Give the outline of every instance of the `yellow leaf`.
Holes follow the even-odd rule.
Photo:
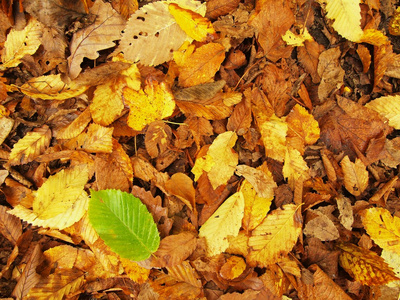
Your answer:
[[[389,120],[389,125],[396,129],[400,129],[400,98],[399,94],[394,96],[385,96],[372,100],[364,106],[377,112],[382,116]]]
[[[377,285],[382,285],[395,280],[398,280],[393,271],[387,264],[382,257],[378,256],[375,252],[365,249],[349,243],[338,243],[337,245],[342,251],[339,257],[339,262],[343,269],[359,282],[368,286]]]
[[[386,35],[382,32],[376,29],[368,29],[364,30],[363,34],[359,41],[361,43],[366,43],[371,44],[375,46],[382,46],[388,43],[389,41]]]
[[[287,145],[292,147],[298,150],[303,156],[305,145],[310,145],[316,143],[320,136],[320,129],[318,123],[310,113],[302,106],[296,104],[286,118],[286,121],[288,125],[287,140]]]
[[[124,258],[120,258],[121,263],[128,277],[135,282],[141,284],[146,282],[150,274],[150,269],[144,269],[146,268],[140,266],[134,261]]]
[[[13,210],[8,211],[8,213],[12,214],[29,223],[35,226],[42,226],[40,227],[62,230],[72,225],[81,219],[87,210],[89,198],[86,192],[83,190],[75,202],[63,212],[48,219],[40,219],[36,213],[29,209],[21,205],[17,205]]]
[[[344,184],[346,188],[352,195],[357,196],[361,195],[368,186],[368,172],[365,165],[360,159],[356,159],[355,163],[351,162],[348,156],[345,156],[340,163],[344,174]]]
[[[209,43],[197,48],[193,53],[193,45],[189,46],[188,53],[183,54],[183,57],[179,57],[179,51],[174,53],[174,59],[178,66],[179,74],[179,85],[183,87],[189,87],[213,81],[214,77],[225,57],[225,49],[221,44],[215,43]]]
[[[288,183],[294,192],[296,182],[299,180],[304,181],[310,178],[309,169],[307,165],[299,151],[295,149],[289,148],[286,152],[285,159],[282,171],[284,177],[288,179]]]
[[[301,32],[300,34],[296,34],[289,30],[286,31],[285,35],[282,36],[282,38],[286,43],[287,45],[292,46],[298,46],[296,47],[304,46],[303,42],[304,43],[306,41],[313,41],[313,39],[311,35],[309,33],[307,29],[308,28],[304,28]]]
[[[32,17],[26,26],[23,30],[17,31],[19,30],[12,29],[8,35],[4,45],[2,60],[3,65],[0,66],[0,70],[5,70],[5,69],[18,66],[21,62],[21,59],[26,55],[33,55],[37,50],[41,44],[40,39],[43,33],[44,26],[38,21]]]
[[[208,34],[209,35],[215,34],[215,31],[210,20],[195,12],[189,9],[185,9],[180,7],[177,3],[171,3],[168,7],[169,12],[171,13],[179,26],[188,36],[197,41],[204,42],[207,38]]]
[[[367,209],[363,210],[360,214],[362,217],[362,222],[366,231],[375,243],[381,247],[381,248],[395,253],[400,254],[400,217],[392,216],[389,211],[384,208],[374,207]]]
[[[236,132],[228,131],[217,136],[217,137],[209,148],[205,156],[197,158],[194,167],[192,168],[192,172],[195,176],[195,181],[197,181],[203,173],[203,171],[207,173],[208,178],[214,190],[222,184],[226,184],[233,174],[238,163],[238,154],[231,149],[236,144],[237,137]]]
[[[83,132],[75,138],[69,140],[62,145],[70,149],[82,149],[90,153],[112,153],[112,138],[113,128],[106,127],[93,123],[89,125],[87,132]]]
[[[46,100],[63,100],[78,96],[85,92],[90,86],[81,86],[73,81],[68,84],[64,82],[61,78],[61,74],[56,75],[51,75],[41,76],[33,78],[21,86],[21,91],[25,94],[33,98],[38,98]]]
[[[50,144],[51,135],[51,131],[47,125],[42,126],[44,127],[37,128],[33,131],[28,133],[14,145],[9,158],[9,165],[16,165],[25,164],[32,161],[37,157],[43,153]]]
[[[247,261],[250,266],[266,267],[268,265],[273,264],[279,261],[281,256],[292,250],[301,232],[302,224],[301,211],[298,206],[291,204],[283,205],[283,209],[280,208],[275,210],[264,219],[262,223],[253,230],[248,243],[250,251],[247,257]]]
[[[241,226],[244,208],[244,200],[242,192],[237,192],[228,198],[202,226],[199,231],[199,236],[206,238],[208,256],[216,255],[226,250],[229,247],[228,236],[237,236]]]
[[[69,270],[65,270],[59,269],[54,273],[47,276],[42,277],[40,281],[30,290],[27,296],[27,299],[49,299],[60,300],[66,298],[66,296],[75,292],[83,285],[85,278],[85,272],[74,269]]]
[[[130,109],[128,120],[128,124],[133,130],[141,131],[146,126],[154,121],[162,119],[171,116],[175,108],[175,104],[172,94],[164,83],[159,84],[156,82],[152,82],[147,84],[143,90],[135,91],[130,88],[124,88],[123,93],[124,98]]]
[[[284,121],[274,115],[267,121],[260,124],[259,123],[259,127],[263,144],[264,144],[266,156],[281,162],[283,162],[285,157],[286,147],[286,137],[288,129],[288,124]]]
[[[75,137],[82,133],[91,120],[91,116],[89,108],[86,108],[75,120],[65,127],[60,129],[56,135],[58,140],[59,139],[70,139]]]
[[[335,20],[332,26],[340,35],[349,40],[354,42],[358,42],[362,36],[363,32],[361,28],[361,11],[360,4],[359,0],[326,0],[327,3],[326,8],[327,13],[326,17],[330,19]]]
[[[0,118],[0,145],[2,144],[12,130],[14,124],[14,120],[10,118],[3,116],[1,117]]]
[[[259,196],[265,198],[272,199],[274,196],[274,190],[277,186],[266,164],[264,164],[257,168],[257,169],[250,167],[246,165],[238,165],[236,169],[236,174],[245,178],[253,187]]]
[[[73,205],[76,200],[81,196],[84,186],[88,180],[88,169],[87,165],[78,165],[77,167],[62,170],[56,174],[48,178],[46,182],[38,189],[36,196],[33,202],[33,212],[35,212],[39,218],[45,220],[53,217],[63,212],[68,208]]]
[[[244,230],[241,230],[237,236],[228,236],[229,247],[224,251],[227,253],[234,254],[243,256],[247,256],[248,252],[248,240],[249,238]]]
[[[221,268],[219,272],[222,278],[229,280],[232,280],[238,277],[243,273],[246,268],[246,264],[242,257],[235,256],[230,256]]]

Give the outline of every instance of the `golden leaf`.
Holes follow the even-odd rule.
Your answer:
[[[283,167],[282,172],[285,178],[288,178],[288,183],[294,192],[296,182],[299,180],[304,181],[310,178],[309,169],[307,165],[299,151],[295,149],[289,148],[286,152],[285,159]]]
[[[74,203],[64,211],[59,214],[44,220],[39,218],[37,214],[31,210],[21,205],[15,206],[13,210],[7,212],[16,216],[25,221],[35,226],[39,226],[49,228],[61,230],[66,228],[72,225],[81,219],[87,210],[89,198],[86,192],[83,190]]]
[[[396,129],[400,129],[400,98],[399,94],[394,96],[383,96],[373,100],[364,106],[377,112],[382,116],[389,120],[389,125]]]
[[[302,224],[301,211],[298,206],[291,204],[283,205],[283,209],[281,208],[275,210],[264,219],[262,223],[253,230],[248,242],[250,249],[246,259],[249,265],[252,266],[266,267],[268,265],[278,262],[281,256],[291,251],[297,240],[301,232]]]
[[[287,145],[292,147],[298,150],[303,156],[304,152],[304,145],[310,145],[316,143],[320,136],[320,131],[318,123],[310,113],[302,106],[296,104],[286,118],[286,121],[288,125],[287,140]]]
[[[281,119],[273,115],[269,120],[258,125],[260,130],[262,142],[263,142],[265,149],[266,156],[281,162],[283,162],[285,157],[286,147],[286,137],[288,129],[288,124]]]
[[[228,236],[229,247],[224,251],[227,253],[234,254],[236,255],[247,256],[248,252],[248,240],[249,238],[244,230],[241,230],[237,236]]]
[[[236,132],[228,131],[217,136],[217,137],[210,146],[205,156],[197,158],[194,167],[192,168],[192,172],[195,176],[195,181],[197,181],[203,173],[203,171],[207,173],[208,178],[214,190],[222,184],[226,184],[233,174],[238,163],[238,155],[231,148],[235,145],[237,138]]]
[[[371,44],[375,46],[381,46],[387,44],[389,41],[387,36],[382,32],[376,29],[368,29],[364,30],[363,34],[359,41],[361,43],[366,43]]]
[[[334,19],[333,27],[340,35],[349,40],[354,42],[358,42],[362,36],[363,32],[361,28],[361,10],[359,1],[349,0],[327,0],[326,9],[327,13],[326,17],[330,19]]]
[[[67,126],[61,129],[57,132],[57,139],[70,139],[75,137],[82,133],[91,120],[91,116],[90,109],[86,108],[76,119]]]
[[[244,209],[244,200],[242,192],[237,192],[228,198],[202,226],[199,231],[199,237],[203,237],[206,239],[208,256],[216,255],[226,250],[229,247],[228,236],[237,236],[241,226]]]
[[[165,83],[158,84],[157,82],[151,82],[145,86],[144,90],[136,91],[132,90],[131,88],[125,87],[123,91],[123,95],[126,102],[130,108],[128,119],[128,125],[133,129],[139,131],[145,128],[145,126],[155,121],[171,116],[175,108],[175,104],[172,93],[170,92]]]
[[[225,58],[225,49],[221,44],[215,43],[208,43],[194,50],[194,45],[191,45],[187,48],[184,47],[174,53],[174,59],[178,66],[179,74],[179,85],[183,87],[188,87],[213,81],[214,76],[219,69],[221,64]]]
[[[264,164],[257,168],[257,169],[250,167],[246,165],[238,165],[236,168],[236,174],[245,178],[253,187],[259,196],[265,198],[272,199],[274,196],[274,190],[277,186],[266,164]]]
[[[344,183],[346,188],[352,195],[357,196],[361,195],[367,187],[369,178],[368,177],[368,172],[365,165],[360,159],[356,159],[355,163],[351,162],[348,156],[345,156],[340,163],[343,171],[344,177]]]
[[[389,23],[388,29],[390,34],[392,35],[399,36],[400,34],[400,8],[398,7],[395,11]]]
[[[82,149],[90,153],[112,153],[112,136],[113,128],[106,127],[93,123],[89,125],[87,132],[83,132],[75,138],[71,139],[63,145],[71,149]]]
[[[140,90],[140,74],[136,64],[132,64],[128,69],[122,71],[115,80],[110,80],[103,84],[96,87],[90,109],[93,119],[97,123],[103,126],[108,126],[119,117],[124,107],[122,96],[123,92],[123,88],[127,86],[131,89],[136,90]],[[126,62],[126,60],[114,56],[113,61],[121,61]]]
[[[27,297],[31,299],[62,299],[66,296],[77,291],[83,284],[85,280],[85,272],[74,269],[69,270],[65,270],[59,269],[54,273],[42,278],[28,293]]]
[[[400,218],[396,216],[392,216],[389,211],[383,208],[375,207],[374,207],[361,211],[362,221],[365,229],[375,243],[383,249],[400,254]]]
[[[169,12],[171,13],[179,26],[188,36],[197,41],[203,42],[207,39],[208,35],[216,34],[213,27],[211,22],[206,18],[199,14],[189,9],[185,9],[180,7],[177,3],[171,3],[168,7]]]
[[[0,70],[5,70],[5,69],[18,66],[21,62],[21,59],[26,55],[33,55],[37,50],[41,44],[40,39],[43,33],[43,26],[40,22],[33,18],[31,18],[28,23],[23,30],[18,31],[13,28],[7,36],[7,39],[4,44],[4,48],[2,57],[1,57],[3,65],[0,66]]]
[[[51,75],[41,76],[33,78],[21,86],[21,91],[25,94],[33,98],[38,98],[46,100],[63,100],[78,96],[85,92],[89,87],[85,85],[82,86],[77,83],[73,81],[68,84],[64,82],[61,78],[61,73],[56,75]]]
[[[10,154],[9,161],[9,165],[16,165],[25,164],[32,161],[46,150],[50,143],[51,137],[51,131],[47,125],[42,126],[44,127],[37,128],[33,131],[28,133],[14,145]]]
[[[121,263],[128,277],[135,282],[136,282],[140,284],[144,283],[147,281],[150,274],[150,270],[140,266],[134,261],[124,258],[120,258]]]
[[[296,34],[289,30],[287,30],[285,34],[282,37],[282,38],[286,43],[287,45],[292,46],[298,46],[296,47],[304,46],[304,42],[307,41],[312,41],[314,40],[312,36],[309,33],[306,27],[305,28],[301,30],[300,34]]]
[[[219,272],[222,278],[229,280],[232,280],[238,277],[243,273],[246,268],[246,264],[242,257],[235,256],[230,256],[221,268]]]
[[[100,1],[96,1],[90,9],[90,13],[97,15],[94,23],[80,30],[74,34],[70,46],[70,50],[71,54],[68,58],[69,75],[73,79],[77,77],[81,71],[80,65],[85,57],[94,60],[99,57],[98,51],[109,48],[114,47],[115,45],[114,41],[121,39],[121,32],[124,30],[126,21],[115,11],[112,9],[111,4]]]
[[[14,124],[14,120],[10,118],[3,116],[1,117],[0,118],[0,145],[2,144],[12,130]]]
[[[343,269],[359,282],[368,286],[377,285],[382,285],[395,280],[398,280],[393,271],[387,264],[382,257],[378,256],[375,252],[365,249],[349,243],[338,243],[337,245],[342,251],[339,257],[339,262]]]

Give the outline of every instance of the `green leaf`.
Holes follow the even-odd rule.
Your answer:
[[[122,257],[136,261],[145,260],[158,249],[160,243],[160,239],[157,227],[151,215],[144,204],[137,198],[132,195],[122,191],[108,189],[110,190],[95,191],[91,190],[91,196],[88,213],[90,222],[103,241],[115,252]]]

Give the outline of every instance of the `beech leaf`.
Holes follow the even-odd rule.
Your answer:
[[[158,249],[160,243],[160,239],[156,224],[154,223],[152,215],[148,211],[145,205],[137,198],[132,195],[122,191],[109,189],[107,190],[95,191],[91,190],[91,198],[88,213],[90,222],[99,235],[110,248],[122,257],[137,261],[145,260]]]

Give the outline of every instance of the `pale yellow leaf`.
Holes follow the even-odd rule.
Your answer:
[[[377,207],[372,207],[361,212],[362,220],[365,229],[374,242],[378,245],[383,249],[399,254],[400,254],[400,218],[396,216],[392,216],[388,210],[383,208]]]
[[[295,189],[295,185],[298,180],[304,181],[310,178],[309,171],[307,164],[298,150],[290,148],[286,152],[285,159],[282,171],[284,177],[288,179],[288,182],[293,191]]]
[[[21,86],[21,91],[25,94],[33,98],[38,98],[46,100],[63,100],[78,96],[85,92],[90,86],[81,86],[73,81],[68,84],[64,82],[61,78],[61,74],[56,75],[51,75],[41,76],[33,78]]]
[[[12,130],[14,124],[14,120],[10,118],[3,116],[1,117],[0,118],[0,145],[2,144]]]
[[[168,7],[169,11],[173,16],[177,23],[184,32],[191,38],[197,41],[203,42],[207,40],[208,35],[216,34],[211,22],[211,21],[199,14],[189,9],[181,8],[177,3],[171,3]]]
[[[86,192],[83,190],[74,203],[59,214],[47,219],[40,219],[36,213],[29,209],[21,205],[17,205],[13,210],[7,212],[18,217],[23,220],[35,226],[42,226],[40,227],[62,230],[72,225],[80,220],[88,209],[89,198]]]
[[[9,165],[16,165],[25,164],[32,161],[41,154],[48,148],[52,134],[50,128],[46,125],[42,126],[44,127],[34,129],[34,131],[29,132],[13,146],[10,154],[9,161]]]
[[[128,125],[135,130],[140,131],[154,121],[162,119],[171,116],[175,108],[175,104],[172,94],[165,83],[158,84],[157,82],[152,82],[147,84],[143,90],[135,91],[127,87],[123,89],[123,94],[125,101],[129,106],[130,110],[128,118]]]
[[[177,1],[160,1],[148,4],[142,7],[133,14],[128,21],[120,42],[119,46],[114,53],[123,52],[126,59],[146,65],[158,65],[163,63],[172,59],[173,51],[177,50],[186,40],[192,40],[179,26],[168,10],[169,3],[177,3],[180,7],[191,10],[204,16],[206,11],[206,6],[198,1],[186,0],[181,0]]]
[[[288,124],[281,119],[273,115],[269,120],[258,125],[261,133],[261,138],[265,148],[265,152],[266,156],[281,162],[283,162],[285,157],[286,147],[286,137],[288,129]]]
[[[116,12],[111,6],[111,4],[100,1],[96,1],[90,9],[90,13],[96,16],[94,23],[80,30],[74,34],[70,46],[70,51],[71,55],[68,58],[69,75],[73,79],[77,77],[81,71],[80,65],[85,57],[94,60],[99,57],[98,51],[109,48],[114,47],[115,45],[114,41],[121,39],[121,32],[124,30],[126,23],[125,19]]]
[[[241,227],[244,210],[244,200],[242,192],[237,192],[228,198],[202,226],[199,231],[199,236],[206,238],[207,248],[207,254],[210,256],[216,255],[226,250],[229,247],[228,236],[237,236]]]
[[[355,163],[351,162],[348,156],[345,156],[340,163],[343,171],[344,177],[344,184],[346,188],[352,195],[357,196],[361,195],[367,187],[369,178],[368,177],[368,172],[365,165],[360,159],[356,159]]]
[[[194,167],[192,168],[192,172],[195,176],[195,181],[197,181],[203,173],[203,171],[207,173],[208,178],[214,190],[219,186],[223,184],[226,184],[233,174],[238,163],[238,154],[231,149],[235,145],[237,138],[237,134],[231,131],[227,131],[217,136],[217,137],[209,148],[205,156],[197,158]]]
[[[304,42],[307,41],[313,41],[313,39],[311,35],[309,33],[306,27],[305,29],[301,30],[300,34],[296,34],[289,30],[286,31],[285,35],[282,36],[282,38],[286,43],[287,45],[292,46],[298,46],[296,47],[304,46]]]
[[[332,27],[342,36],[347,39],[354,42],[358,42],[362,36],[363,32],[361,28],[361,11],[360,4],[359,0],[326,0],[327,3],[326,8],[327,13],[326,17],[330,19],[334,20]]]
[[[2,59],[3,65],[0,66],[0,70],[5,70],[5,69],[18,66],[21,62],[21,59],[26,55],[33,55],[37,50],[41,44],[40,39],[42,37],[43,33],[44,26],[40,22],[33,18],[31,18],[28,23],[24,29],[19,31],[12,28],[10,32],[7,36],[7,39],[4,44]]]
[[[264,219],[262,223],[253,230],[248,243],[250,251],[247,257],[247,261],[250,266],[266,267],[268,265],[278,262],[282,256],[292,250],[301,232],[302,222],[301,211],[297,205],[289,204],[282,206],[284,207],[275,210]]]
[[[87,165],[79,165],[69,169],[64,169],[47,179],[45,183],[38,189],[36,196],[33,202],[33,210],[37,215],[40,218],[44,220],[55,216],[63,212],[72,205],[81,196],[84,186],[88,180],[88,169]]]
[[[368,108],[373,110],[377,112],[382,116],[389,120],[389,125],[396,129],[400,129],[400,95],[395,95],[393,96],[383,96],[373,100],[364,105]]]

